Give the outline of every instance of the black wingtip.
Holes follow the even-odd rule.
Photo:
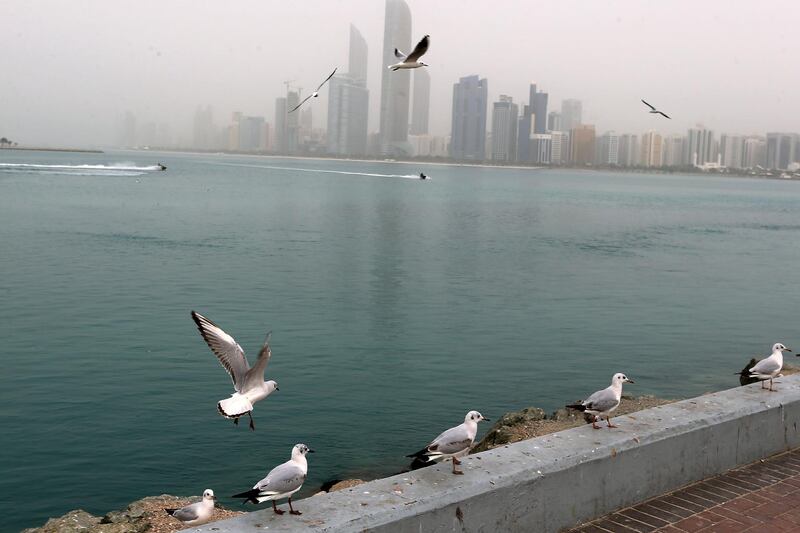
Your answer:
[[[168,515],[173,516],[174,512],[178,509],[171,509],[165,508],[164,510]]]
[[[586,410],[586,406],[582,404],[573,404],[569,405],[566,405],[566,408],[573,409],[583,412]]]

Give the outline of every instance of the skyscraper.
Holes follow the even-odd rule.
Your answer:
[[[382,155],[403,155],[411,152],[407,140],[409,107],[410,71],[405,69],[392,71],[385,67],[396,62],[393,49],[397,48],[410,54],[411,40],[411,15],[409,7],[404,0],[386,0],[385,9],[385,25],[382,55],[383,60],[380,111],[380,136],[381,142],[380,151]]]
[[[685,158],[684,153],[684,137],[680,135],[671,135],[662,139],[662,165],[669,167],[680,167],[684,165]]]
[[[638,137],[634,134],[622,134],[619,138],[618,161],[618,165],[626,167],[636,166],[639,164]]]
[[[561,130],[570,131],[578,126],[582,123],[582,105],[581,101],[574,99],[567,99],[562,101],[561,112]]]
[[[450,154],[453,159],[480,161],[485,159],[486,120],[488,97],[488,81],[475,75],[460,78],[459,82],[453,85],[453,95]]]
[[[516,161],[518,107],[510,96],[501,95],[499,101],[493,104],[492,125],[492,146],[491,159],[494,161],[511,162]]]
[[[800,158],[795,153],[796,144],[795,140],[796,134],[780,133],[767,133],[766,138],[766,167],[772,169],[787,169],[788,165]]]
[[[533,83],[529,85],[529,99],[528,104],[523,106],[517,130],[517,160],[522,162],[533,161],[532,155],[530,152],[530,145],[531,134],[537,133],[542,134],[546,132],[547,128],[547,103],[548,97],[547,93],[537,91],[537,86]]]
[[[722,165],[731,168],[743,168],[744,137],[741,135],[722,134],[720,138],[720,149]]]
[[[716,154],[714,148],[714,138],[713,131],[705,129],[702,125],[688,130],[687,139],[687,148],[684,154],[684,162],[686,165],[697,166],[716,161]]]
[[[536,133],[530,135],[530,160],[532,163],[543,164],[550,164],[551,160],[552,146],[552,134],[534,134]]]
[[[658,167],[662,166],[662,138],[660,134],[651,130],[642,135],[640,158],[641,164],[646,167]]]
[[[600,148],[597,160],[600,165],[619,165],[619,137],[613,130],[605,133],[600,137]]]
[[[580,124],[571,130],[570,135],[570,161],[573,165],[582,166],[593,164],[595,157],[595,129],[594,125],[588,125]]]
[[[530,105],[534,116],[533,127],[533,133],[540,134],[544,134],[547,129],[547,113],[548,93],[538,91],[533,94],[532,93]]]
[[[744,143],[743,164],[743,168],[754,168],[758,166],[765,167],[766,144],[763,138],[752,137],[745,140]]]
[[[567,132],[555,131],[550,131],[551,141],[551,145],[550,164],[555,165],[562,165],[567,163],[569,159],[569,135]]]
[[[367,151],[367,142],[369,91],[366,87],[367,51],[366,41],[356,27],[350,24],[350,62],[347,74],[333,77],[330,82],[329,89],[327,133],[327,153],[340,155],[365,155]]]
[[[548,131],[561,131],[562,123],[561,117],[561,113],[557,111],[553,111],[548,114],[547,127]]]
[[[263,151],[265,147],[265,140],[264,136],[265,130],[265,121],[264,117],[258,116],[240,116],[238,122],[238,150],[245,151]]]
[[[275,125],[274,132],[273,150],[278,153],[285,153],[287,150],[287,101],[286,97],[277,97],[275,105],[275,116],[274,121]]]
[[[299,147],[300,123],[299,125],[300,114],[296,111],[292,113],[287,113],[285,116],[286,123],[285,152],[292,154],[299,152]],[[286,99],[287,110],[295,109],[300,101],[300,94],[296,91],[288,91]]]
[[[414,74],[412,112],[410,131],[412,135],[428,134],[429,118],[430,96],[430,76],[427,70],[423,68],[414,69]]]

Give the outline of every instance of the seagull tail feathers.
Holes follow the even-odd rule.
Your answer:
[[[574,403],[576,404],[572,404],[566,405],[566,408],[570,409],[574,409],[583,412],[586,410],[586,406],[580,403]]]
[[[425,447],[417,452],[412,454],[407,455],[406,457],[420,459],[426,461],[431,461],[430,452],[427,447]]]
[[[237,393],[229,398],[219,401],[217,405],[219,413],[223,416],[232,419],[242,416],[253,410],[253,405],[244,395]]]
[[[164,508],[164,510],[168,515],[173,516],[175,512],[177,509]]]
[[[231,496],[231,498],[244,498],[243,505],[249,502],[255,504],[259,503],[257,497],[259,494],[259,490],[254,488],[244,492]]]

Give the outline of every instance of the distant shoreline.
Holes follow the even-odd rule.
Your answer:
[[[89,149],[65,148],[54,148],[32,147],[13,147],[11,148],[3,148],[0,152],[7,150],[24,151],[51,152],[85,153],[105,153],[101,150]]]

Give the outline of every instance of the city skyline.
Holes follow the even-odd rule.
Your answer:
[[[48,3],[45,17],[40,6],[11,5],[0,22],[0,37],[8,50],[17,51],[4,57],[9,80],[0,90],[3,103],[0,118],[7,135],[26,143],[92,145],[113,145],[124,113],[131,111],[142,125],[152,124],[185,145],[192,136],[192,121],[197,107],[213,106],[218,121],[236,111],[274,123],[274,99],[285,95],[284,81],[291,80],[306,92],[333,66],[344,67],[348,57],[347,31],[351,23],[359,27],[373,52],[369,59],[367,88],[370,92],[369,132],[378,131],[382,55],[384,3],[355,0],[341,5],[313,2],[313,14],[301,23],[270,25],[269,20],[295,20],[291,4],[245,2],[233,7],[205,6],[202,10],[181,1],[165,7],[154,3],[131,4],[129,11],[99,4],[92,5],[93,22],[58,3]],[[411,41],[430,32],[430,134],[449,135],[452,83],[474,73],[491,81],[490,103],[504,93],[523,103],[531,82],[549,94],[548,109],[558,110],[562,101],[573,97],[584,102],[584,122],[596,124],[600,130],[644,132],[657,126],[664,134],[679,133],[699,123],[716,130],[744,134],[799,130],[800,100],[792,90],[800,81],[800,75],[791,66],[792,35],[779,15],[799,10],[795,3],[732,6],[720,1],[696,6],[687,2],[645,7],[632,2],[543,6],[536,16],[545,21],[534,35],[525,30],[524,17],[504,17],[501,31],[489,31],[484,21],[501,11],[525,11],[522,2],[501,2],[498,7],[474,3],[434,6],[415,0],[407,1],[413,21]],[[640,97],[668,110],[674,118],[670,125],[657,123],[641,109]],[[165,33],[150,20],[178,15],[187,25]],[[327,98],[314,101],[314,128],[325,128]],[[562,39],[565,27],[570,29],[569,46],[550,46]],[[670,27],[680,25],[685,32],[676,40]],[[460,12],[459,24],[452,24],[451,9]],[[214,39],[197,40],[196,34],[214,35]],[[742,113],[742,105],[758,113]],[[588,50],[601,61],[589,60]]]

